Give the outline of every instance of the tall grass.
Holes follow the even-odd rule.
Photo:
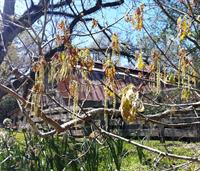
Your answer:
[[[96,141],[96,139],[86,138],[76,139],[66,134],[59,136],[57,135],[46,138],[42,138],[32,134],[31,132],[27,132],[17,133],[9,129],[0,129],[0,171],[50,171],[127,171],[132,170],[137,171],[141,170],[146,171],[153,169],[160,169],[160,170],[172,167],[176,161],[167,158],[160,160],[156,167],[154,162],[157,156],[142,149],[135,147],[116,139],[108,138],[110,137],[105,138],[101,141]],[[163,151],[167,148],[172,151],[176,152],[177,154],[190,156],[195,155],[197,151],[193,150],[183,143],[179,142],[174,142],[172,147],[172,143],[168,142],[168,144],[161,144],[157,141],[144,142],[151,147],[155,147]],[[194,169],[200,166],[194,163],[187,167]],[[185,162],[177,159],[176,163],[179,164]],[[191,144],[192,146],[199,147],[199,144]]]
[[[84,138],[80,139],[76,139],[65,134],[61,136],[53,136],[46,138],[42,138],[34,135],[30,132],[17,133],[11,130],[3,130],[4,136],[0,136],[0,149],[2,149],[0,152],[0,170],[18,170],[23,171],[32,170],[30,171],[50,170],[63,171],[61,170],[82,171],[96,171],[104,169],[113,170],[116,168],[116,170],[120,170],[122,159],[123,143],[118,141],[113,141],[112,139],[108,139],[105,144],[101,145],[94,139],[90,139]]]

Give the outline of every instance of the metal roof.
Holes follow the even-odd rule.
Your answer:
[[[98,63],[95,63],[95,66],[93,70],[88,75],[88,79],[90,83],[82,77],[80,72],[78,72],[74,73],[73,78],[74,79],[78,82],[78,92],[79,96],[78,99],[82,101],[84,100],[91,101],[95,101],[99,102],[105,100],[105,94],[104,87],[102,84],[103,81],[105,84],[105,77],[103,68],[102,64]],[[117,70],[114,83],[116,87],[116,89],[115,93],[117,94],[120,92],[122,88],[131,83],[132,83],[136,86],[138,86],[141,82],[138,75],[139,72],[142,72],[144,76],[148,74],[148,72],[142,71],[140,71],[136,69],[131,69],[120,67],[116,67],[116,71]],[[69,98],[71,97],[69,93],[69,82],[70,80],[66,78],[58,83],[58,90],[61,96],[65,98]]]

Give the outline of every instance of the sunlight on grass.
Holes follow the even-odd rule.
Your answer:
[[[23,133],[21,132],[16,132],[15,136],[17,141],[20,142],[24,142],[24,140],[25,138]]]

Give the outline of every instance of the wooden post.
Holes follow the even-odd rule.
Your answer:
[[[164,125],[160,125],[162,126],[159,126],[160,131],[159,132],[160,141],[161,143],[165,143],[165,129]]]

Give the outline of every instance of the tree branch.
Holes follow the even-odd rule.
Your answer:
[[[134,141],[131,141],[131,140],[120,136],[106,131],[102,129],[101,128],[101,133],[110,137],[116,138],[120,140],[124,141],[128,143],[136,146],[146,150],[160,155],[166,157],[170,158],[179,159],[191,161],[196,162],[200,162],[200,158],[196,157],[191,157],[178,155],[166,152],[161,151],[154,148],[149,147],[138,143]]]
[[[14,15],[15,11],[15,4],[16,0],[4,0],[4,6],[3,11],[4,17],[3,15],[3,20],[7,18],[9,16]]]
[[[56,11],[47,11],[47,14],[58,15],[67,17],[71,18],[75,18],[76,16],[72,14],[64,12]]]
[[[54,4],[50,4],[49,7],[51,9],[59,8],[65,6],[65,5],[69,5],[72,1],[73,0],[63,0],[65,1],[61,1],[58,3]]]

